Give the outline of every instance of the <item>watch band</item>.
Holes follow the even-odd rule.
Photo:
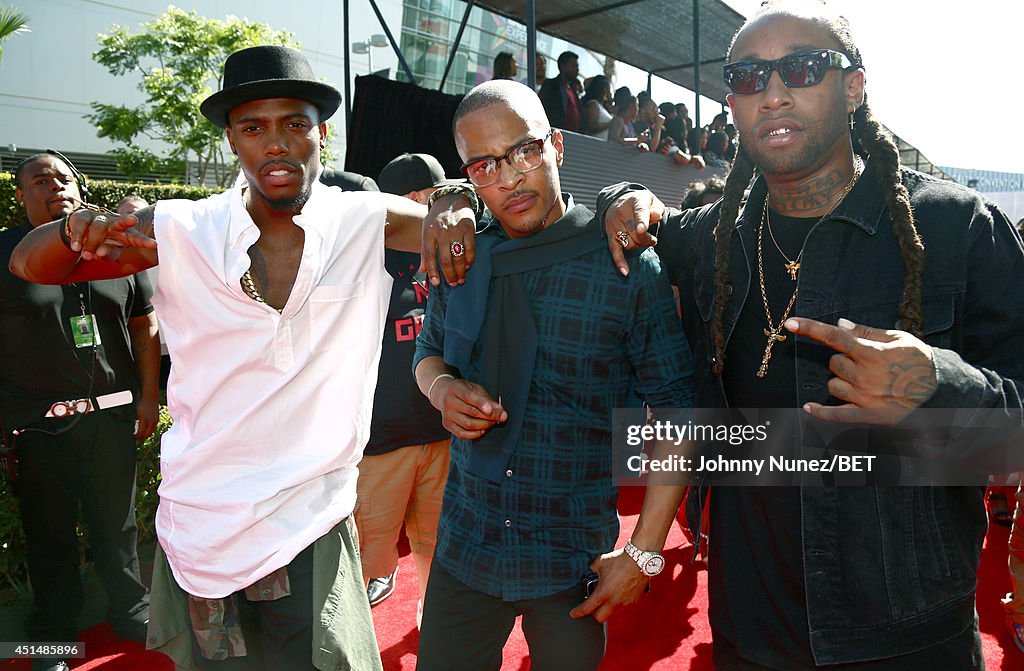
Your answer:
[[[642,550],[636,546],[629,540],[624,547],[624,551],[629,557],[635,561],[645,576],[650,577],[657,575],[663,570],[665,563],[664,557],[660,552]]]

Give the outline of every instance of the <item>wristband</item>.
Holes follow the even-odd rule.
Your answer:
[[[58,228],[59,232],[60,240],[69,251],[73,251],[71,247],[70,213],[64,215]]]
[[[460,195],[464,196],[470,201],[470,205],[473,210],[475,215],[478,220],[483,216],[483,206],[474,188],[468,184],[452,184],[439,187],[428,197],[428,207],[432,207],[438,198],[449,195]]]
[[[430,395],[434,387],[438,381],[442,378],[448,378],[453,380],[455,379],[453,375],[447,373],[443,373],[436,376],[431,383],[428,388],[426,396],[429,401]]]

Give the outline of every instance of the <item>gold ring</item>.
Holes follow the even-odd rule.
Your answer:
[[[619,231],[614,234],[623,248],[627,248],[630,242],[630,237],[628,233],[624,230]]]
[[[450,248],[451,256],[455,258],[461,257],[464,255],[465,249],[463,243],[460,241],[456,241],[451,243]]]

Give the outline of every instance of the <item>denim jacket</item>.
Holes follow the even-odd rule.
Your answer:
[[[803,559],[811,646],[816,662],[822,665],[888,658],[934,645],[963,631],[974,622],[976,573],[987,524],[981,487],[805,487],[801,489]],[[909,170],[902,171],[926,257],[923,282],[923,335],[933,348],[938,387],[925,408],[1005,408],[1016,451],[1024,452],[1020,422],[1024,387],[1024,252],[1020,238],[1003,213],[971,190]],[[815,225],[807,240],[799,277],[799,295],[792,314],[834,324],[841,317],[876,328],[899,328],[898,311],[903,287],[904,267],[872,161],[853,190],[828,219]],[[659,230],[656,250],[680,291],[683,321],[694,355],[693,386],[696,408],[725,407],[730,400],[720,378],[711,373],[714,353],[710,328],[714,299],[714,231],[720,203],[697,210],[667,212]],[[736,228],[730,270],[731,299],[723,322],[727,340],[731,335],[744,301],[760,299],[744,242],[755,236],[767,186],[760,176],[754,182]],[[801,337],[796,341],[796,396],[800,405],[806,402],[833,403],[826,386],[833,373],[807,355],[820,344]],[[697,530],[707,485],[690,487],[686,512],[692,528]],[[620,184],[603,190],[597,204],[600,217],[617,196],[639,185]]]

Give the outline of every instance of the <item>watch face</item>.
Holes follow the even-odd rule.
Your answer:
[[[650,558],[646,563],[643,570],[644,573],[649,576],[654,576],[658,574],[663,570],[665,563],[664,556],[656,555]]]

